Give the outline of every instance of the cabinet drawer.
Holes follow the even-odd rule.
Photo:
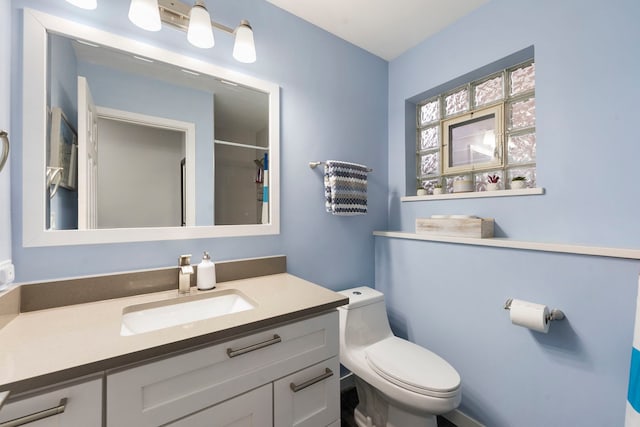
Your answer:
[[[215,425],[217,427],[273,427],[272,420],[272,388],[270,383],[259,388],[246,393],[204,410],[173,423],[166,425],[172,427],[202,427]]]
[[[279,380],[274,383],[274,425],[281,427],[324,427],[333,423],[339,418],[340,404],[339,379],[340,371],[338,356],[297,372]]]
[[[102,379],[95,379],[85,382],[72,384],[37,394],[31,394],[11,400],[4,405],[0,411],[0,424],[8,421],[38,413],[49,409],[56,408],[56,410],[48,411],[54,414],[26,424],[30,427],[46,427],[69,426],[100,427],[102,423]],[[55,413],[61,411],[64,405],[64,412]],[[63,404],[62,399],[67,399]]]
[[[156,426],[168,423],[222,401],[238,395],[338,354],[338,314],[336,310],[326,314],[298,322],[285,325],[216,345],[107,375],[107,426],[120,427],[125,425],[146,426]]]

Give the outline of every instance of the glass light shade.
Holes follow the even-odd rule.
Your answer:
[[[235,31],[235,41],[233,51],[233,57],[240,62],[247,63],[252,63],[256,61],[256,53],[252,29],[247,21],[243,20]]]
[[[97,8],[97,0],[66,0],[67,2],[83,9],[92,10]]]
[[[209,13],[205,7],[198,2],[192,8],[190,12],[187,36],[188,41],[195,46],[201,48],[210,48],[214,46],[215,42],[211,25],[211,19]]]
[[[131,22],[137,26],[148,31],[159,31],[161,28],[161,20],[157,0],[131,0],[128,16]]]

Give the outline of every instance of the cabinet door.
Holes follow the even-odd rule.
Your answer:
[[[340,404],[339,379],[339,362],[337,356],[302,370],[279,380],[274,383],[274,425],[280,427],[325,427],[337,421],[339,417]]]
[[[259,388],[241,395],[182,419],[167,425],[173,427],[273,427],[272,420],[272,388],[270,383]]]
[[[273,381],[336,355],[339,347],[338,338],[339,330],[337,310],[326,314],[273,328],[226,342],[128,369],[107,374],[106,418],[108,427],[134,426],[139,427],[154,427],[169,423]]]
[[[65,398],[64,411],[53,415],[29,423],[28,427],[54,427],[65,426],[100,427],[102,423],[102,379],[95,379],[87,382],[72,384],[40,393],[19,396],[5,404],[0,411],[0,423],[28,416],[49,409],[62,407],[61,400]]]

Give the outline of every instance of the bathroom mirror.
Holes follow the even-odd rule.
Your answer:
[[[25,246],[40,246],[275,234],[279,232],[279,90],[277,85],[166,50],[33,10],[24,9],[23,144],[23,237]],[[52,168],[63,168],[62,188],[47,186],[45,173]],[[267,197],[262,201],[263,187],[267,187]]]

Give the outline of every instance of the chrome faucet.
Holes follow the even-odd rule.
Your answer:
[[[181,255],[179,258],[179,266],[178,289],[179,295],[184,295],[190,293],[191,281],[191,276],[194,272],[193,267],[190,263],[191,254],[186,255]]]

